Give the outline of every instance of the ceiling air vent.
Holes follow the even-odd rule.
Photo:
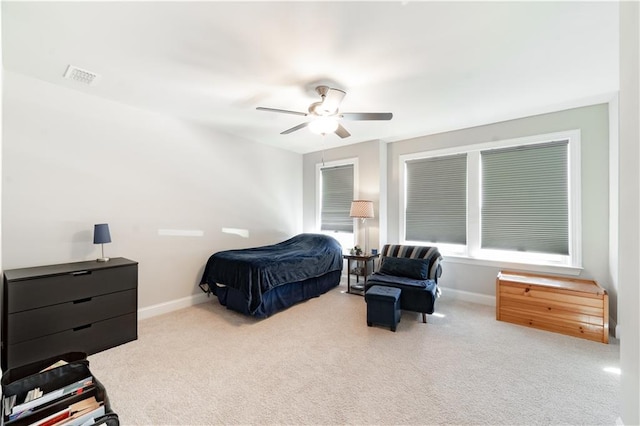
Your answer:
[[[100,77],[99,75],[90,71],[79,68],[72,65],[68,65],[67,69],[64,74],[64,78],[88,85],[94,85],[95,83]]]

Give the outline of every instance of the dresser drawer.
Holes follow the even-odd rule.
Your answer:
[[[6,362],[13,367],[26,364],[64,353],[78,351],[92,354],[133,340],[137,339],[137,314],[133,313],[102,321],[100,321],[79,329],[66,331],[27,341],[7,346]]]
[[[137,264],[121,267],[100,269],[96,270],[81,270],[59,275],[37,277],[27,280],[13,281],[6,283],[10,297],[6,302],[8,314],[70,301],[88,298],[119,291],[137,288]]]
[[[36,309],[9,314],[7,323],[8,331],[8,343],[13,344],[80,327],[103,320],[135,312],[137,308],[137,290],[134,289],[63,303]]]

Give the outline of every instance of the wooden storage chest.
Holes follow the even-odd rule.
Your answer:
[[[601,342],[608,343],[608,318],[609,312],[607,292],[594,281],[554,276],[506,271],[501,271],[496,278],[496,318],[499,320]]]

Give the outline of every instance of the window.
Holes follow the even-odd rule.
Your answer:
[[[466,244],[466,222],[467,158],[466,154],[413,160],[406,162],[407,183],[406,188],[406,239],[413,241],[427,241],[437,243]],[[439,200],[436,204],[432,200]]]
[[[437,245],[445,255],[494,261],[576,267],[581,266],[580,238],[580,131],[568,131],[560,133],[480,144],[431,152],[400,156],[401,174],[400,178],[401,192],[400,236],[403,242],[416,244]]]
[[[319,164],[316,167],[317,192],[316,225],[319,232],[329,234],[338,240],[344,248],[352,247],[354,243],[354,220],[349,216],[351,203],[356,194],[357,159],[350,159]]]
[[[346,165],[342,166],[321,168],[321,231],[353,232],[353,220],[349,215],[351,202],[353,199],[353,165]]]
[[[568,178],[568,140],[562,141],[481,151],[482,177],[481,247],[488,249],[509,250],[569,255]]]

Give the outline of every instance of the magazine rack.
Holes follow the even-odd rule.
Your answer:
[[[67,425],[82,424],[100,424],[110,426],[119,426],[118,415],[112,411],[104,386],[90,372],[86,352],[71,352],[65,354],[12,369],[4,373],[1,380],[2,392],[2,415],[0,419],[0,426],[24,426],[33,424],[46,426],[61,424]],[[94,398],[102,408],[95,411],[77,412],[72,408],[82,404],[88,404]],[[27,393],[37,388],[43,394],[29,403],[25,401]]]

